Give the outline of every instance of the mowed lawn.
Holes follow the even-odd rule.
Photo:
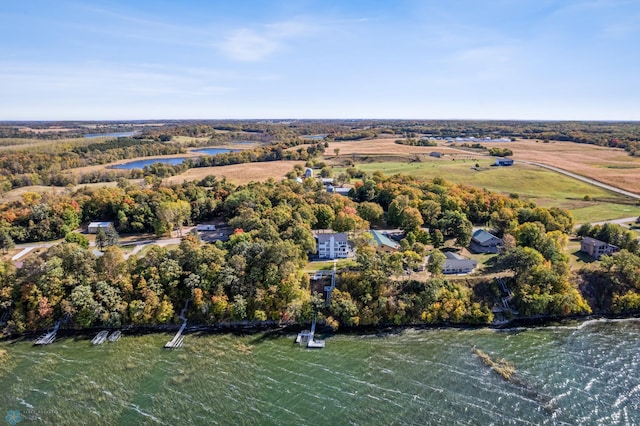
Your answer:
[[[555,172],[530,165],[518,164],[508,167],[492,167],[493,160],[482,159],[478,161],[453,159],[445,157],[441,159],[426,159],[420,162],[393,162],[356,164],[356,167],[369,173],[379,170],[388,175],[402,173],[417,177],[430,179],[440,177],[455,183],[475,186],[503,194],[517,194],[523,199],[530,200],[541,206],[550,207],[559,207],[571,210],[577,222],[598,221],[634,216],[640,216],[640,206],[627,204],[629,201],[624,197],[603,189]],[[474,170],[476,163],[480,165],[479,170]],[[583,200],[588,195],[592,201]],[[340,170],[334,168],[334,174]]]

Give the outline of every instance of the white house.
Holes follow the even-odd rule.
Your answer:
[[[456,253],[452,252],[443,252],[446,258],[443,267],[442,272],[446,274],[459,273],[469,273],[478,265],[476,260],[466,258]]]
[[[107,229],[112,228],[113,228],[113,222],[91,222],[88,226],[86,231],[90,234],[97,234],[100,229],[104,230],[102,231],[107,231]]]
[[[326,259],[347,258],[351,250],[348,242],[346,233],[320,233],[316,235],[317,241],[317,246],[318,257],[321,259]]]

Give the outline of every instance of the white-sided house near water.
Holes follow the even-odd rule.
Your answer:
[[[610,255],[619,251],[619,247],[596,239],[589,237],[584,237],[581,242],[581,251],[588,254],[595,259],[599,260],[601,256],[606,255]]]
[[[442,272],[445,274],[457,274],[468,273],[478,266],[476,260],[466,258],[456,253],[452,252],[443,252],[446,258],[444,262]]]
[[[100,229],[104,230],[102,231],[107,231],[108,229],[113,228],[113,222],[90,222],[87,228],[87,232],[90,234],[97,234]]]
[[[472,252],[479,253],[498,253],[500,248],[503,244],[503,240],[488,232],[482,229],[478,229],[473,233],[471,242],[469,247]]]
[[[351,250],[346,233],[319,233],[316,235],[317,243],[316,247],[319,259],[328,259],[347,258]]]

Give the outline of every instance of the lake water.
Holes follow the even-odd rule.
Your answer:
[[[191,151],[193,152],[206,155],[215,155],[225,153],[234,152],[238,152],[238,150],[219,148],[201,148],[203,149],[198,149]]]
[[[411,330],[396,334],[373,336],[327,335],[325,349],[307,350],[293,344],[293,336],[272,338],[262,334],[246,336],[187,334],[183,348],[169,351],[162,348],[171,335],[123,336],[118,342],[92,346],[88,340],[60,339],[50,346],[35,347],[29,342],[0,342],[0,411],[20,410],[23,416],[49,424],[307,424],[330,425],[355,424],[588,425],[640,425],[640,321],[634,320],[606,322],[594,321],[575,326],[508,330]],[[509,383],[484,364],[473,351],[474,347],[515,364],[515,379]]]
[[[111,137],[127,137],[132,136],[137,132],[122,132],[118,133],[107,133],[89,134],[85,134],[84,137],[87,138]]]
[[[186,157],[179,157],[175,158],[153,158],[135,161],[112,166],[111,167],[115,169],[124,169],[128,170],[137,169],[142,169],[146,166],[157,163],[161,163],[165,164],[176,165],[182,164],[186,159]]]
[[[142,169],[146,166],[156,163],[160,163],[174,165],[182,164],[188,157],[176,157],[174,158],[152,158],[134,161],[112,166],[112,168],[129,170],[136,169]],[[236,150],[217,148],[204,148],[196,150],[192,151],[193,152],[206,155],[214,155],[231,152],[238,152]]]

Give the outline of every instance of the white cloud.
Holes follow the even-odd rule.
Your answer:
[[[216,45],[223,54],[233,60],[247,62],[254,62],[262,60],[274,53],[285,48],[288,41],[297,37],[308,34],[316,30],[317,27],[299,20],[294,20],[263,25],[260,30],[245,28],[237,29],[225,37],[224,40]]]
[[[246,29],[240,29],[225,38],[224,42],[220,43],[218,47],[225,55],[234,60],[241,61],[260,61],[275,51],[280,47],[280,43],[276,38],[259,34],[252,30]]]

